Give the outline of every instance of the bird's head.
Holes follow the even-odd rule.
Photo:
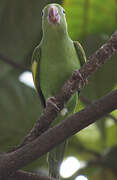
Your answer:
[[[58,4],[48,4],[42,11],[42,24],[43,32],[48,32],[50,31],[54,33],[55,31],[58,32],[56,31],[60,32],[64,32],[67,31],[67,25],[65,15],[65,11],[62,6],[61,6]]]

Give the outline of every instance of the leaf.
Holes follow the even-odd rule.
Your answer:
[[[87,37],[90,34],[111,34],[116,28],[116,19],[117,3],[116,1],[104,0],[100,2],[101,1],[93,0],[94,1],[88,0],[64,0],[64,6],[66,10],[67,19],[69,30],[69,32],[73,39],[75,40]],[[105,5],[106,3],[106,7]]]

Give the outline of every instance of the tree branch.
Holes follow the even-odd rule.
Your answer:
[[[117,91],[113,91],[112,93],[96,102],[90,105],[86,108],[78,113],[70,117],[62,123],[54,127],[54,128],[47,130],[50,125],[52,121],[56,118],[58,113],[55,108],[50,104],[48,104],[43,115],[42,115],[40,119],[40,124],[39,120],[29,135],[27,139],[25,139],[24,144],[29,143],[13,152],[1,155],[0,162],[0,177],[6,177],[35,159],[39,158],[47,152],[51,150],[54,146],[60,143],[67,138],[94,122],[101,117],[108,113],[117,108]],[[112,36],[110,40],[91,56],[88,58],[88,62],[84,64],[80,70],[81,76],[85,79],[93,73],[117,51],[117,30]],[[83,87],[78,71],[75,71],[72,76],[65,84],[58,95],[56,97],[56,103],[60,110],[64,107],[64,105],[76,90]],[[39,137],[37,137],[41,134],[43,134]],[[43,133],[46,129],[47,131]]]
[[[117,31],[116,31],[107,42],[106,44],[105,44],[100,48],[91,56],[88,59],[88,60],[79,71],[84,80],[86,79],[96,71],[102,65],[110,58],[111,58],[113,54],[117,51]],[[49,103],[44,111],[44,113],[40,118],[35,124],[33,128],[26,137],[25,137],[23,142],[18,148],[29,142],[30,142],[40,135],[49,128],[52,122],[54,121],[58,114],[58,112],[55,107],[54,107],[50,104]],[[65,83],[60,92],[55,98],[56,98],[56,104],[59,108],[59,112],[60,111],[63,109],[64,105],[77,90],[82,88],[83,87],[83,83],[82,82],[80,77],[79,79],[79,75],[78,71],[74,71],[73,74],[69,80]]]
[[[88,105],[92,103],[92,101],[91,101],[87,98],[84,96],[80,95],[80,100],[86,105]],[[110,118],[116,123],[117,123],[117,119],[112,115],[110,114],[106,114],[108,115],[104,115],[109,118]]]
[[[29,69],[24,66],[24,65],[16,63],[16,62],[10,59],[6,56],[3,56],[1,53],[0,56],[0,60],[12,66],[13,67],[23,71],[29,71]]]
[[[6,177],[10,175],[17,170],[21,168],[27,164],[40,157],[49,151],[55,146],[59,144],[69,137],[80,131],[82,129],[88,126],[93,123],[101,117],[117,108],[117,90],[114,90],[114,91],[95,102],[90,105],[83,110],[73,115],[65,120],[61,123],[54,127],[48,130],[39,137],[38,137],[33,141],[27,144],[21,148],[13,152],[9,153],[3,154],[0,159],[0,176],[1,178]]]
[[[56,180],[54,178],[50,178],[46,176],[42,176],[38,174],[34,173],[27,172],[20,170],[18,171],[14,174],[13,175],[8,177],[4,179],[1,180]]]

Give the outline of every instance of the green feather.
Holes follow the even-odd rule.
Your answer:
[[[37,48],[35,49],[32,57],[33,61],[32,68],[34,83],[40,97],[41,101],[45,108],[46,104],[45,103],[49,97],[54,96],[59,92],[61,88],[69,77],[71,76],[73,71],[80,68],[86,60],[85,54],[82,47],[81,46],[78,42],[73,42],[69,36],[68,33],[67,29],[67,25],[65,15],[63,9],[60,5],[56,4],[50,4],[45,7],[43,11],[42,24],[43,36],[41,41]],[[61,143],[63,144],[58,145],[51,151],[50,151],[48,159],[50,176],[59,179],[59,168],[64,156],[65,146],[66,142]],[[63,116],[61,112],[60,114],[53,124],[53,126],[59,122],[63,120],[70,115],[74,113],[75,108],[78,102],[78,95],[76,92],[67,103],[65,107],[67,110],[65,115]],[[48,19],[49,18],[51,18],[49,13],[52,8],[59,14],[60,18],[60,22],[58,23],[50,23]],[[56,13],[51,12],[54,14]]]
[[[78,41],[74,41],[74,45],[79,59],[81,66],[86,62],[86,56],[84,50],[81,45]]]

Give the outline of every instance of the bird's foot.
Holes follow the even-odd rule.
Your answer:
[[[84,79],[81,74],[79,70],[78,69],[74,70],[73,75],[73,77],[77,78],[75,77],[78,77],[81,81],[82,85],[81,86],[83,85],[84,86],[88,84],[88,79]],[[80,86],[79,88],[81,88]]]
[[[56,102],[56,98],[52,96],[53,97],[48,98],[46,104],[52,104],[50,105],[54,106],[54,107],[58,113],[59,111],[60,113],[60,109],[57,105]]]

